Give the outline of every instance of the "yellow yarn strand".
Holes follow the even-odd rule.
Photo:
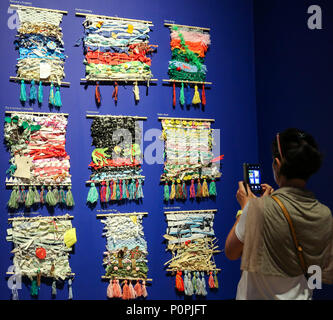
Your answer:
[[[208,185],[206,179],[204,179],[204,181],[202,185],[202,197],[209,197],[209,192]]]

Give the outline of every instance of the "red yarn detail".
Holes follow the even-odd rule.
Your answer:
[[[215,288],[214,279],[211,271],[210,273],[210,277],[209,275],[208,283],[210,288]]]
[[[173,82],[173,107],[177,106],[176,105],[176,93],[175,86],[175,82]]]
[[[100,196],[101,202],[106,202],[106,182],[104,181],[102,181],[100,191]]]
[[[202,84],[202,85],[202,97],[201,101],[203,106],[207,105],[206,104],[205,88],[204,84]]]
[[[118,99],[118,86],[117,82],[115,82],[115,86],[112,94],[112,99],[113,97],[116,103]]]
[[[176,288],[178,291],[183,292],[184,290],[184,283],[182,277],[181,278],[182,273],[181,271],[177,271],[176,280]]]
[[[95,91],[95,98],[97,103],[100,104],[101,100],[101,96],[99,87],[99,83],[97,81]]]
[[[196,194],[195,192],[194,179],[191,180],[190,193],[190,198],[195,198]]]

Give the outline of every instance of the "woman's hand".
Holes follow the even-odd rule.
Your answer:
[[[240,181],[239,183],[238,181],[239,187],[236,194],[236,196],[237,200],[241,207],[242,210],[251,198],[256,198],[256,197],[252,192],[248,184],[246,185],[246,189],[245,189],[243,181]]]
[[[261,184],[262,190],[263,190],[263,194],[261,196],[271,195],[274,191],[274,190],[270,185],[266,184]]]

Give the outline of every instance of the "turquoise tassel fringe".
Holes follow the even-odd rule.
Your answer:
[[[53,88],[54,88],[53,82],[51,82],[50,89],[49,99],[49,103],[50,105],[54,105],[55,101],[54,103],[54,92]]]
[[[211,196],[215,196],[217,195],[216,188],[215,180],[212,180],[209,186],[209,195]]]
[[[180,95],[179,100],[181,105],[184,105],[185,103],[184,87],[184,83],[182,81],[181,86]]]
[[[35,85],[35,81],[33,79],[31,82],[30,93],[29,100],[31,101],[35,101],[37,97],[37,94]]]
[[[127,193],[126,180],[124,179],[122,183],[122,199],[127,199]]]
[[[170,196],[169,191],[169,187],[168,182],[165,182],[164,189],[164,199],[165,201],[169,201]]]
[[[63,106],[62,105],[61,97],[60,92],[60,88],[58,85],[56,88],[56,92],[54,98],[54,106],[59,107]]]
[[[42,81],[39,82],[38,93],[38,103],[41,104],[42,104],[43,100],[43,92]]]
[[[93,204],[93,203],[97,202],[97,201],[99,197],[97,189],[95,185],[95,183],[91,183],[91,185],[90,189],[88,193],[87,200],[87,202],[89,202]]]
[[[26,90],[24,80],[21,80],[20,96],[20,100],[21,102],[25,102],[27,98],[26,95]]]
[[[143,194],[142,185],[142,180],[140,179],[138,179],[138,185],[136,193],[136,199],[144,198]]]
[[[134,200],[135,198],[135,182],[132,178],[132,180],[129,186],[129,198],[130,200]]]

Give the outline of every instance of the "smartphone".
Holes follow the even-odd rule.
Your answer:
[[[254,194],[260,194],[262,193],[261,180],[261,169],[259,164],[252,164],[244,163],[243,166],[244,183],[249,185],[251,190]]]

